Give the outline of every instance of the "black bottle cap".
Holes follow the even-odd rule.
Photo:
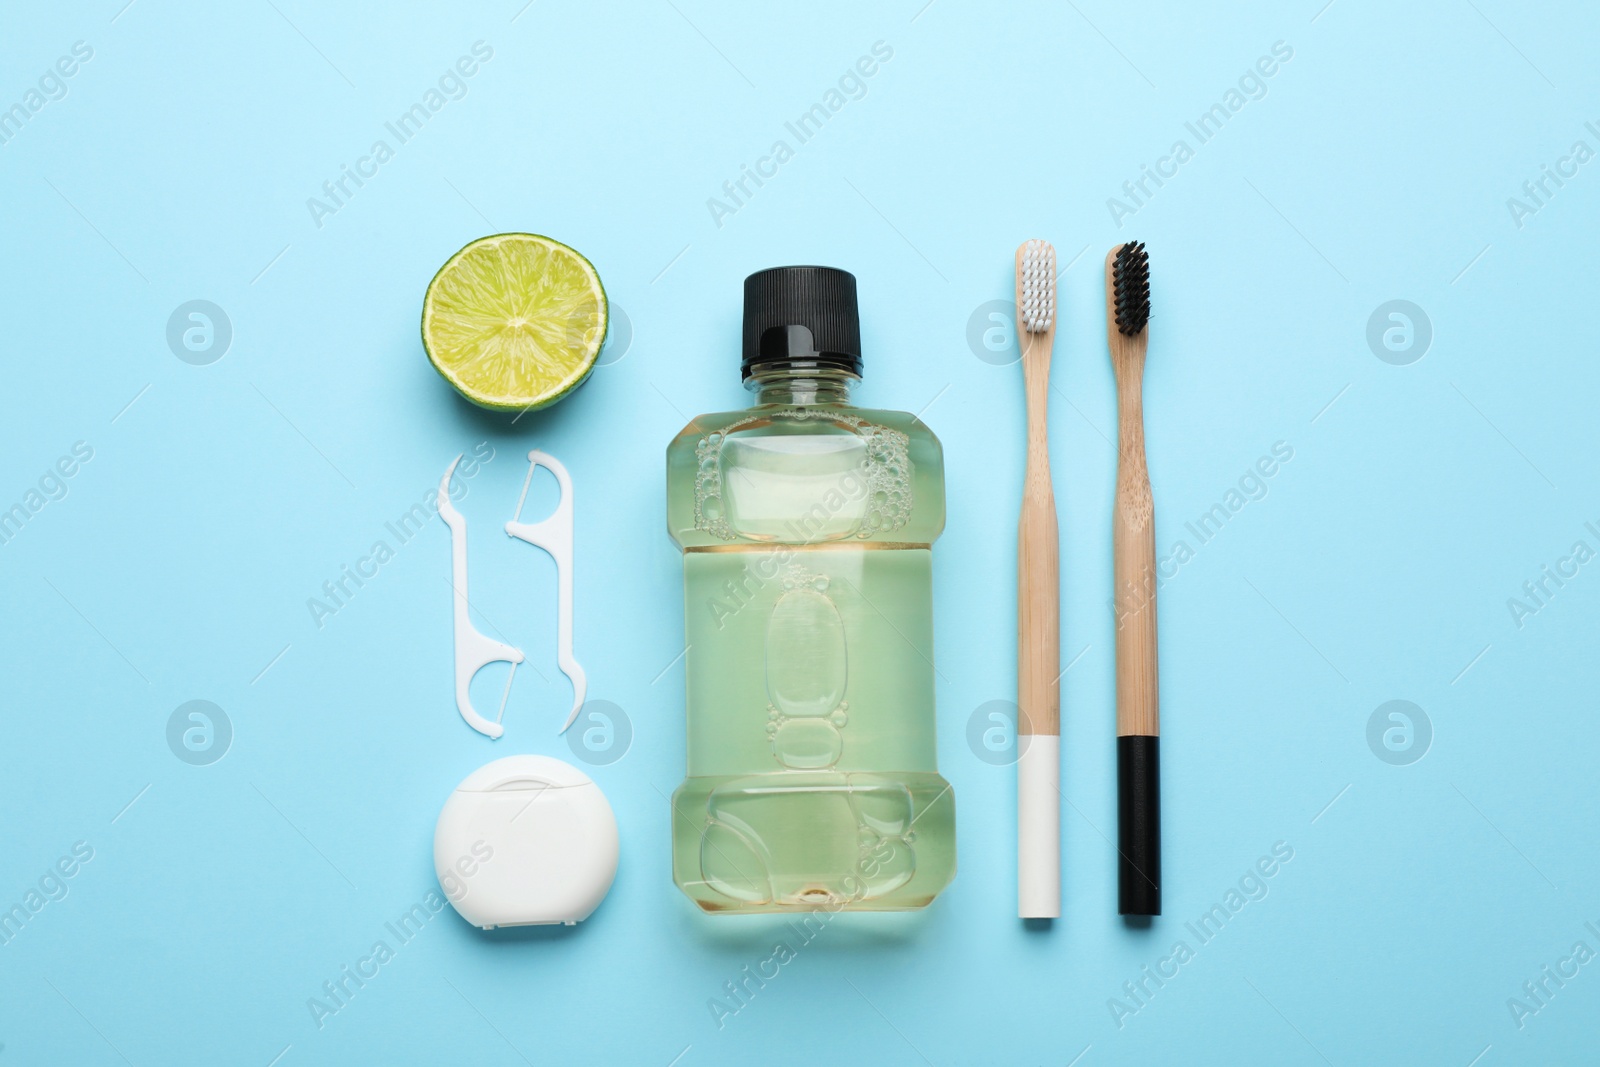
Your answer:
[[[757,366],[779,369],[839,369],[859,377],[862,369],[859,321],[855,276],[841,269],[817,266],[790,266],[765,269],[745,279],[742,374],[747,381]]]

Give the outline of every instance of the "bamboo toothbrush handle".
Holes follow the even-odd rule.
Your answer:
[[[1156,568],[1152,498],[1145,458],[1140,377],[1144,358],[1140,354],[1119,389],[1119,468],[1113,523],[1116,645],[1117,735],[1159,735],[1156,609]]]
[[[1019,536],[1019,716],[1018,731],[1023,734],[1059,736],[1059,599],[1058,526],[1053,497],[1047,487],[1040,495],[1029,493],[1024,497]]]
[[[1048,363],[1026,366],[1028,421],[1028,446],[1023,500],[1019,528],[1019,586],[1018,590],[1019,708],[1024,713],[1017,726],[1020,733],[1059,735],[1059,545],[1058,522],[1049,464],[1046,424],[1046,397],[1048,389]]]
[[[1028,419],[1028,450],[1018,543],[1018,910],[1021,918],[1054,918],[1060,915],[1060,832],[1059,665],[1060,633],[1058,523],[1049,465],[1047,431],[1049,356],[1054,329],[1043,334],[1022,334]]]

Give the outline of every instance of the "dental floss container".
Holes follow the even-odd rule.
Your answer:
[[[434,843],[435,869],[447,898],[466,921],[487,930],[502,926],[575,924],[590,916],[607,893],[616,874],[619,851],[617,826],[611,806],[600,788],[581,770],[556,758],[522,753],[499,759],[479,768],[458,785],[444,805],[436,827]]]

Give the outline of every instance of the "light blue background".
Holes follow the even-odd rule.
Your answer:
[[[1470,0],[1294,2],[993,5],[954,0],[786,5],[546,0],[331,11],[302,0],[5,5],[0,107],[10,107],[78,40],[95,54],[0,151],[4,421],[0,509],[14,505],[79,440],[95,455],[0,551],[4,701],[0,904],[13,904],[78,840],[95,856],[0,952],[0,1064],[629,1063],[969,1063],[1578,1064],[1597,1058],[1600,963],[1590,963],[1519,1030],[1505,1002],[1598,927],[1594,631],[1600,564],[1590,563],[1519,629],[1506,602],[1600,523],[1593,328],[1600,162],[1591,162],[1519,229],[1505,203],[1600,120],[1600,16],[1583,4]],[[670,882],[666,800],[683,773],[681,572],[662,522],[663,446],[694,412],[738,407],[737,332],[743,275],[786,261],[839,264],[859,276],[868,364],[861,402],[920,411],[946,444],[951,521],[936,555],[941,767],[959,796],[960,875],[923,915],[839,917],[720,1031],[706,1001],[770,951],[779,922],[703,918]],[[553,568],[539,551],[500,536],[533,446],[561,456],[577,481],[577,649],[596,697],[626,709],[636,736],[622,760],[594,769],[622,824],[622,872],[600,912],[575,930],[484,936],[445,911],[319,1030],[305,1003],[432,888],[430,831],[447,791],[488,758],[524,750],[573,757],[556,731],[571,695],[554,664]],[[1295,456],[1161,591],[1168,916],[1142,931],[1114,917],[1110,517],[1116,408],[1104,341],[1100,257],[1129,237],[1150,242],[1155,306],[1147,389],[1150,458],[1162,551],[1280,440]],[[1064,264],[1051,422],[1063,543],[1066,917],[1044,933],[1014,919],[1014,770],[980,762],[965,743],[973,709],[1014,695],[1014,539],[1021,478],[1021,372],[978,358],[966,336],[975,309],[1010,296],[1012,250],[1032,235],[1053,240]],[[426,281],[469,238],[509,229],[556,235],[593,259],[634,334],[572,399],[514,424],[461,403],[426,365],[415,328]],[[434,521],[319,630],[305,604],[479,441],[496,449],[466,498],[479,624],[527,650],[497,744],[467,730],[452,708],[447,530]],[[494,59],[320,229],[305,205],[479,39]],[[720,228],[705,204],[881,39],[894,58]],[[1106,205],[1279,40],[1294,57],[1120,229]],[[1408,767],[1380,762],[1366,742],[1368,716],[1389,699],[1414,700],[1432,720],[1432,750]],[[191,698],[217,702],[236,732],[221,762],[190,767],[167,749],[167,717]],[[192,367],[167,349],[167,317],[191,298],[224,307],[235,335],[219,363]],[[1435,334],[1421,361],[1395,367],[1367,347],[1367,318],[1391,298],[1422,306]],[[1184,929],[1280,840],[1295,858],[1204,948]],[[1106,1002],[1182,938],[1197,956],[1119,1028]],[[499,700],[499,667],[474,687],[481,708]]]

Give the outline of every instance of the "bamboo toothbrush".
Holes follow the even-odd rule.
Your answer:
[[[1060,914],[1060,874],[1059,629],[1059,548],[1057,518],[1048,457],[1047,402],[1056,313],[1056,255],[1052,245],[1038,239],[1026,241],[1016,252],[1016,295],[1027,410],[1027,457],[1018,546],[1018,913],[1024,919],[1057,918]]]
[[[1116,658],[1119,887],[1119,914],[1130,916],[1153,916],[1161,914],[1159,747],[1156,584],[1152,497],[1146,463],[1142,407],[1142,378],[1146,357],[1150,308],[1148,255],[1143,243],[1129,242],[1110,250],[1106,263],[1108,342],[1118,395],[1119,461],[1113,521]]]

